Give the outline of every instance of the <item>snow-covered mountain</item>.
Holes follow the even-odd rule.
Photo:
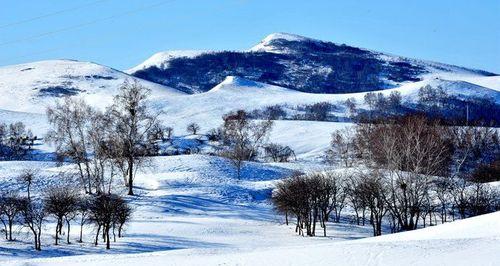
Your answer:
[[[139,83],[152,90],[152,98],[163,98],[172,95],[183,95],[180,91],[134,77],[117,70],[93,63],[68,60],[50,60],[10,66],[0,67],[0,109],[12,111],[39,113],[45,112],[46,106],[62,96],[82,96],[96,107],[103,107],[109,105],[113,97],[118,91],[119,86],[126,80]]]
[[[247,51],[183,51],[164,52],[156,54],[138,66],[126,71],[131,75],[175,88],[188,93],[196,93],[208,91],[221,82],[228,76],[237,76],[252,80],[305,92],[320,93],[347,93],[379,90],[397,87],[405,83],[418,81],[452,74],[472,77],[494,76],[495,74],[480,70],[471,69],[445,64],[396,56],[350,46],[308,38],[296,35],[283,33],[275,33],[266,37],[258,44]]]
[[[415,103],[419,88],[427,85],[444,88],[449,94],[461,99],[472,97],[487,97],[500,104],[500,77],[490,73],[437,63],[394,56],[289,34],[272,34],[248,51],[234,52],[192,51],[173,51],[159,53],[126,73],[99,64],[69,60],[50,60],[10,66],[0,67],[0,110],[4,110],[3,121],[26,120],[22,113],[44,113],[47,106],[62,96],[69,95],[81,96],[93,106],[101,108],[110,104],[120,85],[126,80],[138,82],[152,90],[152,101],[155,108],[164,110],[168,115],[164,120],[182,128],[189,122],[198,122],[208,129],[218,125],[223,114],[236,109],[254,110],[277,104],[282,105],[294,105],[330,102],[335,104],[353,97],[361,103],[366,92],[376,89],[387,95],[394,90],[401,92],[404,102]]]

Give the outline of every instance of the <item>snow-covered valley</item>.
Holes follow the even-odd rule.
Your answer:
[[[413,265],[447,265],[451,262],[455,265],[495,265],[499,259],[500,235],[498,228],[499,212],[410,232],[372,238],[370,226],[357,226],[346,221],[328,226],[328,237],[309,238],[295,235],[293,225],[286,226],[282,216],[276,214],[267,199],[274,182],[286,175],[290,168],[303,167],[303,165],[271,165],[249,164],[245,167],[242,180],[235,180],[231,166],[223,159],[208,156],[188,155],[156,158],[154,170],[145,170],[138,178],[138,196],[130,200],[135,211],[133,219],[126,231],[126,237],[114,242],[111,251],[106,251],[102,245],[96,247],[91,243],[92,233],[85,234],[83,244],[77,243],[77,232],[72,237],[73,244],[53,245],[52,226],[48,226],[43,234],[44,240],[43,252],[35,253],[31,250],[30,236],[22,232],[14,243],[1,240],[0,259],[2,265],[107,265],[114,262],[123,265],[155,265],[159,264],[176,265],[297,265],[311,264],[324,266],[333,263],[340,265],[398,265],[409,262]],[[5,176],[29,166],[24,162],[1,162],[0,175]],[[50,163],[33,162],[29,167],[42,169],[48,175],[61,169]],[[3,179],[3,184],[10,185],[8,180]]]
[[[327,223],[327,236],[306,237],[297,235],[294,222],[286,226],[284,216],[276,210],[271,202],[272,192],[278,182],[298,171],[306,173],[327,170],[345,172],[362,170],[365,166],[358,162],[348,169],[324,163],[324,155],[330,144],[332,132],[355,126],[347,117],[346,99],[354,99],[360,108],[368,108],[364,102],[368,92],[337,93],[310,93],[261,82],[238,76],[228,75],[210,90],[189,94],[181,89],[167,86],[140,78],[133,73],[153,67],[168,68],[171,61],[177,58],[192,59],[209,52],[176,51],[159,53],[137,67],[125,72],[92,63],[69,60],[50,60],[0,68],[0,123],[23,122],[38,138],[31,156],[23,160],[0,161],[0,189],[24,192],[24,187],[19,184],[18,176],[28,168],[37,173],[32,192],[38,197],[47,189],[62,182],[60,173],[76,171],[75,164],[55,162],[55,148],[43,139],[51,127],[47,119],[46,109],[66,96],[82,99],[96,109],[103,110],[110,105],[123,82],[135,83],[150,90],[149,107],[158,112],[162,125],[173,127],[173,138],[161,145],[202,146],[200,153],[151,157],[151,164],[138,170],[135,180],[135,196],[127,196],[123,180],[113,180],[111,192],[123,195],[134,211],[125,231],[125,236],[112,243],[110,251],[102,244],[94,245],[95,227],[89,224],[84,227],[83,243],[78,243],[78,231],[76,223],[70,234],[71,244],[54,245],[55,221],[47,218],[42,235],[42,251],[33,251],[32,236],[25,226],[16,226],[15,241],[0,240],[0,265],[7,265],[204,265],[496,265],[500,260],[500,211],[392,235],[388,224],[382,227],[382,236],[374,237],[371,224],[356,225],[353,210],[346,208],[340,221]],[[223,123],[223,115],[242,108],[248,112],[278,105],[292,108],[326,102],[336,106],[335,113],[339,121],[317,121],[297,119],[275,119],[268,142],[289,146],[294,152],[294,160],[287,162],[270,162],[264,159],[244,163],[240,178],[236,178],[236,170],[229,160],[214,154],[205,136]],[[377,91],[386,96],[395,91],[400,93],[403,106],[417,105],[419,89],[426,86],[439,87],[457,99],[486,98],[500,105],[500,76],[443,64],[376,54],[380,59],[389,62],[401,60],[426,68],[419,76],[419,80],[392,82],[390,88]],[[305,41],[299,36],[274,34],[248,52],[290,53],[273,44],[277,41]],[[201,126],[198,134],[188,133],[186,128],[191,122]]]

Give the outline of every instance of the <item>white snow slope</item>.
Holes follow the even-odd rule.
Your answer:
[[[135,210],[132,222],[126,231],[126,237],[113,244],[111,251],[105,251],[102,246],[94,247],[88,240],[93,234],[87,227],[86,242],[82,244],[75,243],[77,233],[73,233],[73,244],[53,246],[51,234],[53,226],[44,231],[43,250],[39,255],[31,251],[29,234],[21,234],[17,242],[0,242],[0,265],[107,265],[114,264],[123,266],[148,265],[371,265],[495,265],[500,259],[500,241],[499,212],[414,231],[378,237],[369,237],[372,228],[343,223],[330,225],[327,237],[308,238],[296,236],[293,232],[293,225],[287,226],[281,225],[281,217],[275,214],[265,199],[274,182],[289,172],[287,165],[273,166],[250,163],[244,167],[242,180],[236,180],[229,162],[216,157],[192,155],[154,158],[155,169],[142,171],[137,178],[139,196],[131,201]],[[33,168],[44,168],[42,173],[45,177],[68,168],[49,163],[32,162],[29,166]],[[0,177],[22,169],[20,162],[0,162]],[[49,178],[43,178],[36,187],[47,187]],[[8,185],[14,180],[3,179],[1,184]]]
[[[211,51],[191,50],[176,50],[172,51],[159,52],[155,54],[142,63],[130,69],[125,71],[125,72],[130,74],[138,71],[152,66],[156,66],[162,69],[168,67],[169,62],[173,59],[178,58],[191,58],[205,53],[209,53]]]
[[[366,93],[338,94],[320,94],[306,93],[266,84],[256,82],[230,76],[221,83],[208,92],[196,94],[185,94],[173,89],[138,80],[152,89],[151,104],[157,110],[162,110],[164,114],[161,118],[165,124],[174,127],[176,134],[184,134],[186,126],[193,121],[201,126],[202,133],[219,126],[222,122],[222,116],[231,111],[242,109],[249,111],[277,104],[286,104],[291,106],[321,102],[330,102],[336,104],[349,98],[355,98],[359,104],[363,104],[363,98]],[[22,67],[17,66],[0,69],[0,77],[4,76],[10,78],[0,79],[0,90],[3,96],[0,100],[0,122],[24,121],[39,137],[43,135],[49,127],[44,118],[45,109],[58,97],[38,97],[34,89],[42,78],[41,74],[25,76],[18,80],[4,73],[7,68],[12,75],[17,74]],[[330,133],[337,128],[338,124],[321,122],[305,121],[277,121],[275,129],[271,137],[273,141],[288,145],[295,149],[303,156],[316,156],[323,150],[319,147],[327,147]],[[387,95],[392,91],[399,91],[403,96],[403,100],[409,102],[415,102],[419,87],[429,84],[435,87],[442,85],[449,88],[449,93],[458,97],[479,96],[488,96],[500,104],[500,92],[497,84],[500,83],[500,77],[484,77],[462,76],[463,80],[448,80],[436,78],[430,78],[423,81],[405,84],[398,88],[385,90],[381,92]],[[117,92],[116,86],[129,77],[120,72],[112,72],[118,79],[110,80],[86,81],[84,77],[77,85],[86,92],[79,93],[77,97],[83,97],[90,105],[101,108],[110,104],[113,94]],[[90,74],[80,73],[86,68],[99,68],[102,76],[103,69],[109,71],[113,70],[89,63],[57,61],[58,66],[69,64],[72,68],[72,73],[78,72],[81,77]],[[44,83],[61,84],[61,73],[47,71],[46,75],[53,75]],[[6,85],[9,80],[16,86]],[[282,134],[288,134],[286,138],[281,138]],[[480,85],[491,86],[489,89]],[[292,127],[296,130],[287,130]]]
[[[113,96],[118,92],[118,87],[126,80],[133,82],[135,81],[152,90],[152,98],[164,98],[173,95],[182,95],[183,93],[170,88],[133,77],[114,69],[96,64],[92,63],[69,60],[49,60],[10,66],[0,67],[0,109],[12,111],[16,111],[36,113],[43,113],[48,104],[52,104],[54,100],[58,98],[56,95],[60,95],[65,92],[83,96],[96,107],[103,107],[110,104]]]

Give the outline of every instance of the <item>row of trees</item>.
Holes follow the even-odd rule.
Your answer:
[[[355,127],[335,131],[332,135],[330,146],[325,155],[326,161],[332,164],[337,164],[344,167],[350,167],[356,162],[361,162],[373,167],[406,171],[413,171],[419,174],[426,174],[430,175],[471,177],[478,168],[485,172],[485,167],[491,166],[493,169],[499,160],[500,146],[500,137],[496,129],[488,127],[471,126],[451,127],[441,125],[439,121],[430,119],[420,115],[412,115],[399,118],[381,120],[376,123],[366,124],[359,124]]]
[[[154,113],[148,108],[147,99],[150,91],[136,83],[126,83],[121,86],[119,94],[115,96],[113,104],[103,112],[95,109],[86,104],[83,100],[72,98],[66,98],[47,110],[48,119],[53,128],[47,135],[47,141],[56,147],[56,152],[61,160],[69,160],[77,165],[81,184],[86,193],[101,193],[106,191],[109,193],[115,176],[121,175],[124,180],[124,184],[128,187],[128,194],[133,195],[133,182],[137,168],[147,164],[147,156],[157,154],[158,148],[154,140],[164,137],[165,131],[169,138],[173,130],[162,128],[158,120],[159,113]]]
[[[272,105],[261,109],[257,109],[250,112],[249,115],[252,119],[259,119],[282,120],[299,120],[322,121],[336,121],[339,119],[332,113],[339,108],[333,104],[329,102],[317,102],[319,103],[307,104],[293,106],[284,104],[280,105]]]
[[[414,115],[370,124],[360,124],[353,128],[337,131],[332,136],[331,145],[325,155],[327,161],[347,168],[360,163],[367,166],[369,170],[351,175],[343,179],[342,189],[346,194],[345,198],[359,221],[360,213],[368,212],[375,236],[381,234],[381,221],[386,220],[393,231],[412,230],[428,222],[432,224],[437,222],[437,215],[443,223],[450,219],[463,218],[498,210],[500,196],[497,191],[482,182],[495,181],[485,179],[485,174],[481,174],[482,179],[478,179],[477,170],[485,171],[484,166],[492,165],[500,159],[500,140],[496,129],[481,127],[448,127],[423,116]],[[289,179],[278,186],[275,202],[278,209],[287,212],[289,206],[300,206],[300,212],[295,208],[293,212],[297,217],[299,227],[305,227],[309,236],[308,225],[314,227],[317,199],[322,197],[320,192],[321,182],[316,181],[318,173]],[[334,204],[334,199],[330,199],[330,203]],[[320,221],[325,219],[318,215]],[[295,188],[300,190],[291,192]]]
[[[31,150],[37,138],[22,122],[17,122],[9,124],[0,123],[0,159],[8,160],[19,159],[24,158]]]
[[[304,231],[309,236],[314,236],[316,231],[316,225],[318,222],[323,230],[324,236],[326,236],[326,222],[328,222],[333,211],[335,222],[339,222],[341,213],[346,204],[346,195],[343,185],[344,176],[340,174],[331,172],[324,173],[317,173],[305,175],[297,174],[278,183],[272,197],[273,202],[277,210],[285,214],[287,225],[289,222],[289,215],[293,214],[296,218],[296,231],[300,235],[304,235]]]
[[[349,174],[342,174],[334,172],[323,172],[295,175],[278,183],[273,195],[272,200],[277,210],[285,215],[285,220],[288,225],[290,215],[294,215],[296,222],[296,231],[300,235],[315,236],[317,222],[323,230],[323,235],[326,236],[326,223],[330,220],[336,223],[340,222],[340,217],[345,209],[351,210],[353,214],[352,222],[363,226],[367,220],[372,227],[374,236],[381,235],[384,222],[394,232],[416,229],[420,226],[432,225],[483,214],[500,210],[500,191],[494,189],[485,184],[472,182],[458,178],[450,180],[446,179],[434,179],[423,188],[422,196],[412,194],[404,184],[395,185],[387,172],[377,169],[372,169],[365,171],[359,171]]]
[[[21,181],[32,180],[27,183],[27,196],[22,196],[16,192],[4,190],[0,194],[0,220],[4,226],[5,240],[14,241],[13,232],[16,225],[27,228],[33,235],[35,250],[41,250],[41,237],[45,223],[50,218],[55,219],[55,245],[58,245],[64,227],[66,227],[66,242],[70,245],[70,231],[72,223],[77,223],[80,228],[79,242],[83,242],[83,229],[86,224],[93,224],[96,230],[95,245],[97,245],[101,233],[106,245],[106,249],[110,249],[110,234],[113,234],[113,241],[117,241],[115,232],[118,232],[118,237],[122,237],[123,228],[130,219],[132,212],[131,208],[122,197],[112,194],[103,194],[92,196],[79,193],[79,189],[69,183],[52,187],[43,192],[39,197],[33,197],[30,192],[32,182],[35,175],[31,172],[25,172],[20,177]],[[58,177],[63,179],[63,175]]]
[[[427,85],[418,90],[416,101],[402,104],[402,96],[398,91],[392,91],[388,96],[381,93],[370,92],[365,94],[364,99],[364,104],[368,107],[365,109],[358,108],[356,99],[352,98],[345,101],[346,110],[348,116],[355,121],[374,122],[380,119],[388,117],[399,117],[410,114],[423,113],[430,117],[437,119],[443,124],[460,125],[467,125],[480,123],[484,125],[495,125],[499,123],[500,111],[500,107],[493,99],[486,96],[479,97],[469,96],[464,99],[447,93],[443,87]]]

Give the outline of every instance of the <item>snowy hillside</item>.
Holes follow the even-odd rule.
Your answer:
[[[162,119],[166,125],[173,126],[176,131],[183,134],[187,125],[192,122],[200,124],[203,133],[222,124],[222,116],[231,111],[242,109],[249,111],[275,105],[288,105],[292,106],[325,102],[337,104],[354,97],[361,106],[366,93],[329,94],[306,93],[231,76],[207,92],[196,94],[185,94],[169,88],[147,82],[143,83],[153,89],[152,106],[157,110],[163,111]],[[500,92],[498,88],[499,77],[478,77],[459,80],[427,79],[419,82],[407,83],[397,88],[381,91],[387,96],[393,91],[399,91],[403,98],[403,102],[413,103],[417,101],[418,90],[425,85],[430,85],[434,87],[441,86],[448,89],[449,94],[462,98],[473,96],[481,97],[488,96],[500,104]],[[40,134],[49,126],[41,118],[47,105],[57,97],[44,97],[39,95],[32,89],[34,85],[21,88],[21,84],[36,84],[36,82],[19,81],[18,90],[4,90],[4,100],[0,99],[0,109],[9,110],[13,109],[30,113],[38,113],[42,115],[34,116],[21,112],[10,112],[1,118],[4,122],[22,121],[28,124],[36,123],[34,130]],[[125,78],[122,73],[118,72],[120,76],[112,80],[72,81],[84,91],[79,94],[92,105],[96,107],[102,107],[108,105],[116,88]],[[282,125],[310,124],[306,127],[318,125],[318,132],[329,134],[332,130],[330,126],[335,124],[303,121],[278,121]],[[54,77],[51,82],[65,82]],[[94,87],[95,84],[102,84],[101,87]],[[488,86],[492,85],[491,89],[477,84]],[[22,105],[14,104],[23,101]]]
[[[38,113],[44,113],[47,105],[51,103],[56,99],[63,96],[83,96],[96,107],[103,107],[109,104],[113,96],[117,93],[119,85],[126,80],[132,82],[136,81],[152,90],[152,98],[162,98],[174,95],[182,95],[183,93],[173,89],[136,78],[111,68],[92,63],[69,60],[50,60],[10,66],[0,67],[0,93],[2,96],[0,99],[0,109],[15,111]]]
[[[450,74],[472,77],[480,77],[493,76],[493,73],[446,64],[402,57],[350,46],[343,44],[338,44],[285,33],[275,33],[266,37],[258,44],[247,51],[191,52],[164,52],[156,54],[138,66],[128,71],[132,75],[165,85],[190,93],[199,93],[209,90],[217,84],[223,81],[226,76],[239,76],[247,79],[280,86],[300,91],[318,93],[347,93],[379,90],[397,87],[406,83],[424,80],[433,77],[444,78]]]
[[[157,66],[161,68],[169,68],[169,62],[177,58],[192,58],[210,52],[208,51],[186,50],[182,50],[178,51],[172,51],[160,52],[155,54],[139,65],[124,72],[129,73],[133,73],[143,69],[146,69],[153,66]]]
[[[338,104],[350,98],[356,99],[358,103],[362,104],[366,93],[334,94],[324,94],[306,93],[280,87],[252,81],[237,77],[228,77],[208,92],[190,95],[185,95],[167,98],[162,102],[166,115],[163,119],[177,128],[184,128],[190,122],[195,122],[201,124],[203,131],[216,127],[222,122],[221,118],[223,114],[239,109],[243,109],[249,111],[273,105],[291,105],[289,106],[327,102]],[[436,79],[406,84],[394,89],[389,89],[381,92],[387,96],[393,91],[400,91],[404,102],[415,103],[417,100],[418,90],[425,85],[430,85],[434,87],[441,86],[448,89],[449,94],[463,99],[471,96],[490,97],[500,104],[500,91],[484,87],[464,81],[452,81]],[[293,123],[293,121],[281,121],[281,123]],[[478,82],[470,78],[469,82]],[[479,79],[479,84],[484,79]]]
[[[497,225],[500,219],[500,212],[485,215],[414,231],[369,238],[371,228],[347,224],[333,224],[329,230],[329,237],[305,238],[291,234],[293,226],[280,225],[281,217],[275,214],[266,198],[275,182],[290,172],[288,164],[274,166],[251,163],[245,166],[242,181],[234,179],[233,169],[226,160],[210,156],[190,155],[156,158],[154,162],[155,168],[146,169],[140,172],[138,178],[139,196],[133,202],[135,211],[133,220],[127,229],[125,238],[116,243],[110,251],[105,252],[101,246],[95,247],[90,243],[54,246],[46,244],[43,256],[34,258],[29,245],[29,235],[9,244],[0,250],[0,264],[5,265],[106,265],[112,263],[123,265],[297,265],[380,265],[494,265],[499,260],[500,232]],[[67,170],[67,166],[59,167],[52,163],[31,162],[29,167],[42,169],[41,174],[45,177],[36,185],[45,187],[54,181],[54,173]],[[6,176],[11,172],[19,171],[25,167],[18,162],[0,162],[0,176]],[[45,242],[51,242],[52,227],[44,235]],[[3,178],[2,185],[12,185],[15,180]],[[84,237],[92,238],[92,232]]]

